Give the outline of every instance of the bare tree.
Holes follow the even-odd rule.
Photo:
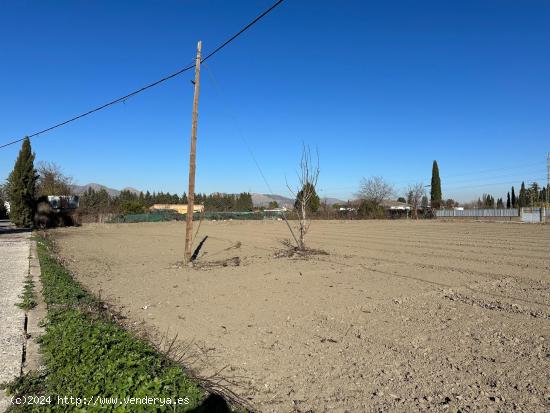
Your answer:
[[[382,177],[378,176],[373,176],[368,179],[364,178],[362,179],[358,193],[357,192],[357,197],[363,200],[371,203],[376,206],[380,205],[383,201],[387,199],[394,193],[394,189],[391,184],[387,183]]]
[[[310,221],[308,218],[308,212],[310,211],[312,199],[317,196],[316,191],[316,187],[320,171],[319,166],[319,156],[317,151],[317,159],[316,164],[313,163],[309,146],[303,145],[299,171],[297,172],[298,178],[298,188],[294,189],[287,183],[287,187],[291,193],[296,197],[296,209],[298,214],[299,226],[299,238],[296,240],[298,245],[298,250],[305,250],[305,238],[310,226]]]
[[[73,180],[71,177],[64,175],[60,167],[56,164],[52,162],[41,162],[38,167],[39,176],[37,184],[38,194],[40,196],[55,195],[72,195],[72,188]]]
[[[407,197],[413,211],[413,217],[418,220],[418,210],[421,205],[423,197],[426,195],[424,184],[422,182],[410,185],[407,190]]]
[[[422,197],[421,204],[421,205],[423,209],[427,209],[429,205],[429,202],[427,194]]]

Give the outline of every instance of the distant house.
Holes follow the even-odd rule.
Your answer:
[[[151,211],[160,210],[172,210],[178,213],[182,214],[186,214],[188,206],[187,204],[155,204],[149,208]],[[195,204],[193,208],[193,212],[196,213],[198,212],[201,213],[204,211],[204,205],[199,204]]]
[[[263,211],[265,212],[278,213],[286,212],[287,210],[286,206],[281,208],[264,209]]]
[[[389,210],[404,211],[409,211],[411,210],[411,206],[406,203],[398,201],[387,200],[383,201],[382,200],[381,206],[385,209]]]
[[[356,212],[357,210],[357,208],[351,207],[341,207],[337,210],[340,212],[348,213],[349,212]]]
[[[8,201],[4,201],[4,205],[7,213],[9,214],[10,212],[10,203]]]
[[[385,211],[387,218],[404,218],[408,217],[411,210],[411,206],[406,203],[398,201],[388,200],[384,200],[381,204]]]

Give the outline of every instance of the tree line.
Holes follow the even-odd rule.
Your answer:
[[[42,197],[49,195],[72,195],[72,179],[64,175],[57,165],[50,163],[41,163],[36,169],[34,165],[35,155],[32,151],[30,142],[27,137],[23,143],[13,169],[8,178],[6,185],[0,187],[0,217],[6,216],[4,201],[9,200],[11,209],[10,218],[17,226],[32,226],[37,202]],[[147,212],[154,204],[188,204],[187,193],[181,195],[161,192],[135,192],[124,190],[112,197],[105,189],[96,190],[89,188],[80,197],[80,215],[113,213],[118,214],[135,214]],[[382,203],[395,194],[394,188],[380,177],[372,177],[361,181],[356,201],[348,202],[345,209],[346,213],[353,210],[358,218],[383,218],[386,214]],[[420,182],[408,186],[404,197],[399,197],[398,201],[409,204],[414,218],[418,217],[418,213],[444,207],[451,208],[459,205],[452,199],[443,200],[438,163],[433,160],[431,184],[426,186]],[[513,185],[507,194],[505,203],[503,198],[496,199],[489,193],[464,206],[482,208],[517,208],[531,206],[536,207],[549,202],[549,188],[542,187],[534,181],[528,189],[522,181],[518,196]],[[195,203],[204,205],[206,211],[221,212],[241,212],[253,210],[252,195],[246,191],[239,194],[212,193],[208,195],[203,193],[195,193]],[[295,209],[305,211],[310,214],[329,217],[333,214],[334,209],[321,205],[314,183],[305,178],[296,194]],[[268,206],[273,209],[279,206],[274,202]],[[426,187],[430,187],[430,193],[426,192]]]
[[[16,226],[29,227],[33,226],[38,203],[49,195],[72,195],[73,182],[71,178],[63,174],[60,168],[52,163],[41,163],[35,168],[35,155],[32,151],[30,140],[26,137],[23,142],[13,169],[8,178],[5,185],[0,186],[0,219],[8,215],[4,203],[8,200],[10,207],[10,219]],[[80,204],[79,213],[84,215],[109,213],[122,214],[142,213],[147,211],[155,204],[186,204],[188,200],[185,193],[181,195],[159,192],[144,192],[137,193],[126,190],[121,191],[118,195],[112,196],[104,189],[96,190],[90,188],[80,195]],[[253,211],[252,195],[247,192],[238,194],[231,194],[213,193],[208,195],[203,193],[195,194],[195,203],[204,205],[206,211]]]
[[[531,207],[538,207],[546,205],[549,201],[548,196],[550,192],[550,188],[546,187],[542,187],[536,182],[531,183],[530,187],[526,187],[525,182],[522,182],[520,188],[519,194],[516,195],[515,187],[513,185],[507,193],[505,202],[503,197],[495,199],[491,194],[484,194],[476,200],[467,204],[468,207],[483,208],[490,208],[505,209]]]
[[[111,196],[105,189],[95,190],[90,188],[80,196],[80,209],[82,214],[101,214],[105,213],[134,214],[144,213],[150,209],[154,204],[187,204],[188,200],[186,192],[181,195],[161,192],[156,193],[147,191],[138,193],[126,190],[121,191],[117,196]],[[196,193],[194,200],[195,204],[203,204],[206,211],[221,212],[240,211],[238,212],[253,211],[252,194],[245,192],[238,194],[231,194],[213,193],[208,195],[203,193]]]

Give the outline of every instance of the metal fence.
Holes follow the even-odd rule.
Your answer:
[[[526,222],[536,223],[541,222],[545,222],[548,216],[548,209],[544,208],[522,208],[520,215],[521,221]]]
[[[515,217],[519,216],[519,210],[516,208],[512,208],[510,209],[472,209],[456,210],[452,209],[438,210],[435,211],[437,217]]]

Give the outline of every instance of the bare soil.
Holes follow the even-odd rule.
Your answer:
[[[197,241],[208,235],[195,269],[183,265],[184,223],[96,224],[54,231],[61,253],[84,286],[124,309],[130,320],[156,332],[178,337],[194,355],[187,358],[198,375],[207,376],[217,372],[228,380],[228,387],[261,412],[460,411],[512,411],[539,412],[550,411],[550,226],[509,223],[413,221],[316,221],[310,226],[309,247],[329,253],[300,256],[279,253],[290,234],[282,221],[242,222],[203,222]]]

